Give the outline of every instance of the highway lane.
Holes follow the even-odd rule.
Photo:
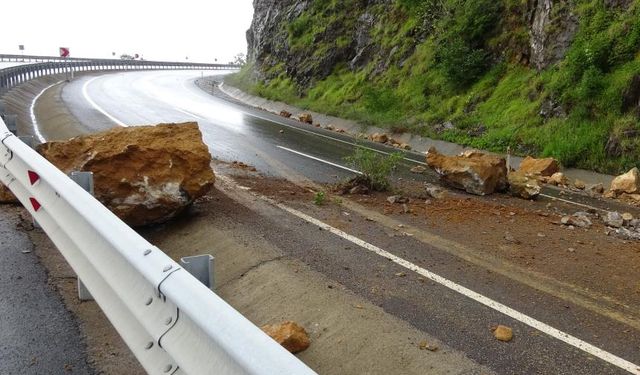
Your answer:
[[[191,83],[198,74],[169,72],[146,72],[141,73],[119,73],[96,77],[81,77],[64,88],[63,97],[74,115],[84,124],[94,130],[106,129],[117,123],[133,126],[137,125],[194,120],[199,121],[205,140],[215,157],[227,161],[237,160],[254,165],[264,173],[291,179],[309,179],[319,182],[332,182],[354,174],[328,163],[345,165],[343,158],[354,150],[347,137],[319,130],[316,136],[302,126],[269,114],[232,105],[201,91]],[[534,335],[509,347],[497,347],[491,342],[483,342],[483,334],[469,328],[469,324],[486,329],[484,323],[499,321],[498,314],[442,287],[407,292],[401,284],[399,292],[388,296],[380,302],[386,309],[428,332],[450,328],[440,335],[453,346],[471,354],[472,358],[500,366],[494,367],[498,372],[511,373],[591,373],[595,374],[624,373],[614,366],[588,356],[579,350],[544,335]],[[497,276],[486,276],[486,270],[464,264],[427,247],[431,259],[442,259],[439,272],[466,285],[474,285],[484,293],[541,319],[576,336],[585,336],[585,327],[574,322],[588,322],[588,337],[599,337],[595,343],[629,360],[638,362],[638,337],[631,335],[628,341],[617,339],[613,333],[623,331],[625,327],[539,292]],[[364,276],[370,265],[380,262],[372,255],[363,256],[352,251],[336,253],[327,250],[328,255],[324,257],[329,264],[315,266],[330,274],[335,271],[326,269],[333,263],[335,269],[343,268],[336,257],[342,258],[354,268],[361,267]],[[411,259],[425,257],[425,245],[411,242],[399,246],[388,238],[373,238],[384,248],[396,250]],[[343,279],[336,275],[341,282],[367,296],[367,284],[380,284],[380,280],[370,280],[372,275],[355,280]],[[291,249],[291,253],[303,258],[310,255],[299,253],[300,246]],[[529,330],[518,322],[513,322],[523,333]],[[568,305],[572,307],[571,314],[563,313]],[[319,161],[300,154],[306,154],[325,161]],[[446,311],[461,312],[455,316]],[[498,352],[487,353],[487,347]],[[458,272],[461,267],[465,269],[464,275]],[[387,280],[391,286],[398,281]],[[380,298],[371,294],[370,299]]]

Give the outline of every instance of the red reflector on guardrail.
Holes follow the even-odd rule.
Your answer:
[[[39,182],[40,177],[39,176],[36,172],[32,171],[29,170],[28,173],[29,180],[31,184],[32,185],[34,185],[38,180]]]
[[[34,210],[35,211],[37,212],[41,207],[41,204],[34,198],[29,198],[30,202],[31,203]]]

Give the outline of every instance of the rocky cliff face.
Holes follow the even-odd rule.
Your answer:
[[[254,0],[255,14],[251,29],[247,32],[249,64],[232,82],[255,94],[378,126],[410,131],[467,145],[503,152],[509,147],[517,152],[557,157],[566,165],[616,172],[631,168],[634,160],[640,159],[640,108],[638,101],[640,65],[640,0],[281,0]]]
[[[333,8],[325,8],[318,12],[318,2],[307,0],[254,0],[255,11],[251,28],[247,31],[248,51],[248,61],[255,63],[255,72],[260,80],[267,80],[282,73],[282,69],[298,83],[304,86],[312,81],[326,78],[338,64],[346,63],[351,70],[361,69],[376,59],[375,73],[381,73],[387,70],[392,63],[408,58],[418,44],[422,43],[438,17],[437,11],[422,16],[422,23],[403,35],[411,40],[411,45],[402,51],[400,45],[385,47],[375,40],[376,32],[385,27],[384,23],[406,21],[407,15],[397,11],[396,0],[375,0],[345,1]],[[578,19],[572,11],[571,0],[529,0],[525,8],[518,10],[523,13],[522,22],[529,34],[528,49],[524,54],[530,56],[525,62],[540,70],[560,61],[565,55],[578,28]],[[321,30],[311,30],[316,27],[310,19],[328,18],[327,24],[321,26]],[[305,38],[306,45],[296,46],[294,40],[297,36],[311,34],[311,38]],[[323,48],[322,53],[316,53],[313,48],[327,44],[329,48]],[[352,22],[344,22],[344,18],[338,17],[338,13],[349,18]],[[612,6],[620,6],[619,1],[611,0]],[[506,51],[494,51],[497,58]],[[522,46],[510,45],[515,51]],[[401,19],[390,20],[389,15]]]

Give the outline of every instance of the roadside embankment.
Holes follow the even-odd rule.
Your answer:
[[[362,134],[370,136],[376,133],[384,133],[389,130],[371,126],[367,126],[354,121],[307,110],[284,103],[270,100],[252,95],[223,82],[218,88],[224,94],[246,105],[279,114],[282,110],[296,115],[310,112],[315,122],[324,127],[331,124],[336,130],[343,129],[346,133],[356,136]],[[429,138],[409,133],[397,133],[390,135],[399,142],[410,145],[413,150],[423,153],[433,146],[444,154],[451,155],[458,154],[471,148],[448,142]],[[609,175],[597,173],[592,171],[571,168],[563,171],[570,179],[578,179],[590,184],[598,184],[609,185],[614,177]],[[511,166],[517,168],[524,158],[511,156]],[[210,91],[211,83],[200,83],[200,87],[206,91]],[[205,79],[218,81],[222,78],[214,76]]]

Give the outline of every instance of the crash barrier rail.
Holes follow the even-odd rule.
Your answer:
[[[159,249],[145,240],[101,204],[86,191],[9,131],[0,119],[0,181],[12,191],[56,246],[147,372],[153,374],[312,374],[312,370],[279,345]]]
[[[63,58],[41,56],[28,56],[0,54],[0,61],[30,61],[34,63],[10,67],[0,70],[0,97],[12,88],[29,80],[44,76],[58,74],[72,74],[76,72],[97,71],[158,70],[230,70],[239,69],[241,65],[231,64],[216,64],[181,62],[166,62],[139,60],[103,59]]]

